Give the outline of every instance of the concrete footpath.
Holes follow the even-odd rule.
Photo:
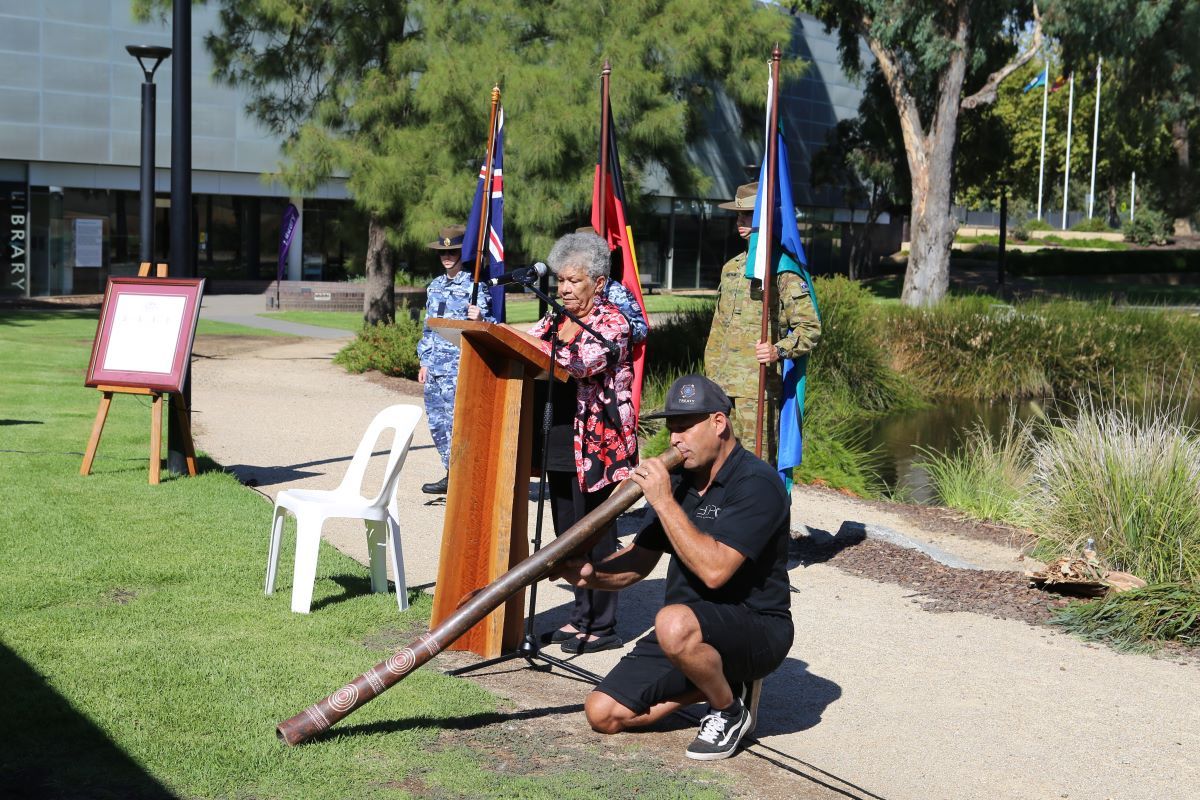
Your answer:
[[[791,570],[796,638],[789,659],[766,683],[752,752],[710,767],[762,782],[762,791],[737,783],[743,796],[925,798],[1200,798],[1200,668],[1086,644],[1051,629],[969,613],[928,613],[909,589],[857,578],[823,563]],[[378,410],[397,401],[422,406],[413,384],[401,391],[336,368],[330,360],[348,337],[344,333],[308,326],[288,326],[299,338],[198,337],[193,370],[194,428],[198,447],[270,497],[286,487],[333,488],[339,481],[364,429]],[[402,476],[399,497],[408,586],[431,587],[436,578],[444,505],[419,491],[420,484],[442,476],[441,466],[422,420]],[[799,491],[793,502],[793,525],[835,531],[848,522],[893,532],[904,526],[884,511]],[[984,568],[1016,568],[1015,551],[946,534],[927,536],[910,524],[899,533],[952,558]],[[661,601],[661,572],[623,595],[618,632],[629,642],[646,632]],[[281,330],[259,316],[264,299],[217,296],[204,298],[202,317]],[[538,685],[581,703],[587,687],[550,675],[527,672],[513,702],[524,708],[538,708]],[[539,631],[557,627],[565,617],[570,591],[544,582],[539,585]],[[339,549],[365,562],[365,539],[359,524],[330,525],[325,535]],[[681,752],[692,732],[680,731],[620,736],[604,742],[638,748],[665,736]],[[621,654],[617,651],[580,656],[575,663],[601,673]],[[264,567],[271,510],[264,503],[262,533]],[[564,721],[572,730],[587,731],[577,710]],[[291,575],[280,575],[279,591],[290,592]]]

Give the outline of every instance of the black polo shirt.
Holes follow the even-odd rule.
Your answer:
[[[741,553],[747,559],[723,586],[711,590],[677,557],[670,560],[665,590],[665,604],[685,604],[701,601],[740,605],[759,613],[790,618],[789,584],[786,568],[790,523],[790,499],[778,474],[766,463],[737,444],[702,497],[681,474],[672,476],[673,496],[697,529]],[[635,540],[640,547],[674,555],[673,548],[653,508]]]

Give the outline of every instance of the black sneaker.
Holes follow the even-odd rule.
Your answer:
[[[735,754],[739,743],[752,723],[750,711],[739,699],[734,708],[724,711],[712,710],[701,720],[700,729],[696,737],[686,750],[686,757],[695,760],[718,760],[728,758]]]
[[[423,484],[421,488],[422,492],[429,494],[446,494],[448,489],[448,475],[439,481]]]

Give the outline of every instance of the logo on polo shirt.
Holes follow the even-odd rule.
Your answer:
[[[712,504],[697,507],[696,514],[697,518],[702,519],[710,519],[714,520],[718,518],[719,513],[721,509],[717,506]]]

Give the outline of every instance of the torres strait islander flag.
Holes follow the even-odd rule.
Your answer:
[[[769,253],[774,276],[787,271],[797,274],[806,282],[815,313],[820,318],[817,297],[807,268],[807,261],[797,225],[788,164],[788,154],[781,121],[775,131],[769,130],[774,93],[772,80],[769,76],[767,102],[767,128],[764,140],[764,158],[760,173],[747,262],[746,278],[762,280],[766,273]],[[793,469],[802,462],[802,432],[808,354],[799,358],[785,360],[783,364],[777,468],[784,482],[790,489]],[[775,193],[770,200],[774,209],[773,229],[763,240],[760,214],[767,208],[765,195],[768,175],[768,145],[772,135],[776,137],[777,148]]]
[[[649,315],[645,310],[632,231],[626,222],[624,189],[610,105],[602,110],[608,119],[608,142],[602,141],[596,167],[593,188],[592,225],[608,243],[610,248],[621,252],[621,260],[612,262],[611,277],[626,287],[642,309],[649,327]],[[632,345],[634,380],[632,390],[635,420],[640,406],[645,360],[645,341]],[[608,175],[601,175],[601,163],[606,145],[608,149],[607,159]],[[604,229],[601,229],[600,216],[601,207],[605,209]]]
[[[504,112],[501,107],[497,111],[497,120],[492,162],[493,166],[491,185],[487,194],[490,205],[490,216],[485,246],[487,257],[480,276],[481,281],[501,276],[505,270],[505,260],[503,238],[503,140]],[[473,270],[483,210],[484,191],[488,165],[484,163],[480,168],[477,186],[471,210],[466,225],[462,252],[464,269]],[[505,321],[505,291],[503,286],[494,286],[489,289],[493,317],[500,322]]]

